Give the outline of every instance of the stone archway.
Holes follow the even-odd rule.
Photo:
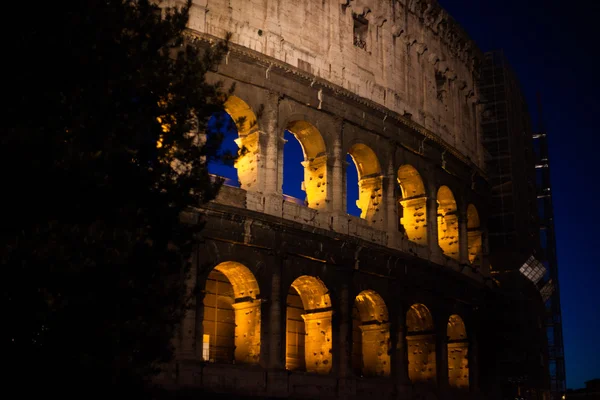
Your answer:
[[[353,310],[353,346],[352,363],[354,372],[358,375],[369,376],[390,376],[390,358],[389,351],[390,329],[388,311],[384,301],[379,294],[372,290],[365,290],[358,294],[355,300]]]
[[[448,345],[448,372],[449,386],[459,388],[468,389],[469,385],[468,349],[469,345],[465,325],[461,317],[457,315],[453,315],[449,317],[447,329]]]
[[[406,336],[408,347],[408,361],[409,377],[412,383],[423,382],[435,382],[436,378],[436,353],[435,334],[433,320],[429,310],[424,304],[413,304],[407,313],[406,320],[407,333]]]
[[[332,328],[331,323],[332,311],[329,293],[322,281],[315,277],[305,275],[297,278],[291,285],[287,297],[286,350],[286,369],[296,371],[303,371],[327,374],[332,368]]]
[[[401,197],[399,200],[399,206],[400,223],[403,227],[406,235],[409,240],[418,244],[427,245],[427,215],[426,211],[427,199],[423,182],[420,175],[416,169],[410,165],[403,165],[398,169],[397,180],[401,190]]]
[[[259,292],[258,284],[252,272],[242,264],[236,262],[228,261],[216,266],[209,274],[205,285],[203,331],[203,343],[202,358],[206,361],[221,363],[229,363],[254,364],[258,363],[260,352],[260,334],[261,316],[260,303],[257,299]]]

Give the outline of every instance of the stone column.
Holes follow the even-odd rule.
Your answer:
[[[458,214],[459,234],[459,260],[460,264],[465,265],[469,264],[468,231],[468,221],[467,214],[466,210],[459,210]]]
[[[490,272],[489,253],[488,229],[486,225],[482,225],[481,229],[482,233],[481,232],[482,237],[481,258],[481,264],[480,269],[481,274],[487,277],[491,276]]]
[[[440,389],[440,393],[446,393],[448,386],[448,351],[447,328],[447,321],[437,321],[436,338],[436,356],[437,376],[438,388]]]
[[[360,327],[362,335],[362,351],[364,368],[363,371],[366,376],[390,376],[390,357],[388,353],[389,347],[389,323],[380,324],[376,323],[375,324],[361,325]]]
[[[260,324],[261,318],[260,301],[256,300],[244,301],[246,302],[235,303],[232,305],[235,315],[235,359],[236,363],[247,364],[254,364],[258,363],[260,355]]]
[[[441,249],[438,242],[438,207],[437,198],[433,195],[430,194],[427,200],[427,231],[428,245],[432,255],[441,255],[442,253]]]
[[[397,174],[394,168],[393,160],[389,161],[386,174],[384,181],[385,187],[384,197],[385,195],[387,227],[385,227],[388,237],[388,245],[395,242],[399,234],[398,229],[399,219],[397,209],[396,189],[397,185]]]
[[[179,357],[183,358],[192,359],[196,358],[197,339],[196,324],[198,316],[196,312],[198,305],[198,298],[194,298],[185,312],[179,327],[179,342],[176,346]],[[193,256],[189,275],[186,280],[186,297],[191,296],[195,289],[197,282],[196,271],[197,261],[195,256]],[[199,305],[202,309],[204,307],[201,300]]]
[[[344,199],[345,195],[344,174],[344,156],[342,148],[343,132],[343,120],[339,119],[336,124],[336,131],[334,135],[332,160],[331,167],[332,168],[331,181],[329,182],[331,203],[329,211],[336,213],[345,213]]]
[[[345,281],[341,283],[339,305],[340,309],[339,318],[339,339],[338,343],[339,349],[337,353],[339,356],[337,370],[339,377],[345,377],[351,375],[352,368],[351,366],[352,342],[351,309],[352,305],[349,296],[349,284]]]
[[[273,92],[269,92],[264,105],[263,114],[261,120],[262,130],[261,134],[266,136],[266,141],[260,141],[266,145],[264,149],[261,149],[261,157],[264,157],[261,166],[264,172],[264,178],[261,185],[263,194],[275,194],[281,191],[280,183],[278,177],[278,159],[279,137],[280,135],[278,123],[279,111],[279,95]]]
[[[282,266],[281,258],[277,257],[272,269],[272,275],[270,299],[269,318],[269,369],[281,369],[285,368],[283,345],[285,332],[283,328],[283,319],[285,316],[285,309],[282,310],[281,272]]]
[[[477,335],[472,335],[469,341],[469,348],[468,355],[469,363],[468,361],[469,369],[469,381],[470,391],[475,393],[479,393],[479,360]]]
[[[332,310],[302,314],[305,324],[306,333],[305,346],[306,371],[321,374],[328,374],[332,366]]]
[[[408,372],[408,358],[406,336],[405,311],[402,307],[398,311],[398,315],[396,319],[395,334],[395,346],[392,359],[393,367],[393,376],[396,382],[400,385],[408,385],[410,382]]]
[[[195,358],[198,360],[203,360],[203,330],[204,308],[203,300],[204,300],[205,291],[203,290],[197,290],[197,294],[195,297],[195,319],[194,323],[195,337]]]

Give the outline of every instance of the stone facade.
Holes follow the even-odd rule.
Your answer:
[[[222,38],[228,31],[232,33],[232,42],[272,58],[273,65],[279,62],[306,72],[316,79],[320,79],[378,104],[391,111],[409,118],[459,151],[481,167],[483,163],[475,106],[477,102],[476,77],[481,55],[477,47],[435,0],[401,0],[387,1],[365,0],[311,0],[295,1],[273,0],[194,0],[189,27],[195,31]],[[364,37],[357,43],[357,26],[362,20],[366,26]],[[327,102],[327,97],[315,92],[315,100]]]
[[[208,45],[233,31],[229,55],[207,79],[237,87],[224,108],[238,124],[238,145],[246,149],[236,163],[240,187],[223,186],[217,199],[189,214],[190,223],[201,220],[206,224],[194,258],[190,286],[195,298],[176,339],[177,359],[160,380],[168,386],[259,397],[330,398],[479,398],[494,398],[480,384],[479,345],[487,346],[489,333],[480,323],[489,293],[497,291],[488,269],[486,225],[490,192],[483,172],[474,83],[479,51],[435,1],[368,1],[194,0],[188,38]],[[303,148],[305,206],[291,200],[282,194],[284,131],[289,130]],[[357,164],[361,218],[346,214],[346,154]]]

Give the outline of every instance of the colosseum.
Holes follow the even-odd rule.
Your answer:
[[[497,398],[494,357],[505,350],[494,345],[497,331],[491,316],[504,294],[490,271],[487,222],[490,211],[490,188],[485,170],[485,151],[482,145],[478,80],[483,53],[436,0],[193,0],[189,24],[188,39],[208,44],[232,34],[229,53],[208,79],[236,85],[223,110],[237,123],[236,144],[243,150],[236,162],[237,181],[223,186],[216,200],[199,208],[193,218],[206,223],[193,262],[191,285],[199,289],[176,338],[177,358],[171,371],[163,377],[173,386],[251,398],[429,399],[442,398]],[[302,199],[283,193],[285,150],[290,142],[284,133],[300,144],[304,158],[295,166],[303,170]],[[357,185],[359,216],[349,215],[347,186]],[[348,183],[348,169],[356,168],[358,180]]]

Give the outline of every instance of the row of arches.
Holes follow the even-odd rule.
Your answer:
[[[206,281],[203,303],[203,342],[202,357],[204,361],[219,363],[254,364],[259,363],[261,342],[261,326],[260,291],[257,281],[251,271],[241,263],[228,261],[217,265],[210,273]],[[332,319],[333,311],[329,291],[323,282],[317,277],[304,275],[295,279],[288,289],[286,301],[285,368],[291,371],[303,371],[326,375],[331,371],[333,350],[332,333]],[[386,377],[391,375],[391,364],[390,317],[384,300],[376,291],[368,289],[362,291],[354,298],[352,312],[352,368],[355,376],[372,377]],[[413,383],[425,382],[436,383],[436,333],[431,312],[424,304],[413,304],[407,312],[405,321],[407,350],[408,376]],[[447,328],[448,380],[451,386],[459,388],[469,388],[468,341],[465,325],[461,317],[455,314],[448,319]]]
[[[459,225],[456,198],[448,186],[440,186],[437,192],[437,221],[429,221],[427,200],[428,196],[421,176],[413,165],[404,165],[398,168],[396,179],[400,194],[397,199],[398,227],[409,241],[425,246],[429,242],[427,224],[437,223],[437,241],[443,253],[449,257],[460,260]],[[283,163],[283,194],[297,199],[304,198],[303,204],[310,208],[321,210],[326,208],[328,189],[331,179],[328,175],[328,158],[325,142],[319,130],[306,120],[290,121],[285,128]],[[259,134],[256,115],[244,101],[231,95],[224,105],[226,111],[212,117],[208,124],[208,130],[224,135],[224,149],[239,153],[235,164],[229,167],[209,162],[209,172],[228,178],[229,182],[251,191],[256,184],[259,172],[257,166],[259,147]],[[355,193],[355,203],[347,199],[348,212],[368,221],[382,220],[381,214],[383,199],[383,173],[378,157],[366,143],[355,143],[349,150],[345,160],[356,168],[346,168],[347,173],[356,176],[347,180],[347,194]],[[482,245],[481,230],[478,212],[473,204],[469,204],[466,213],[468,232],[466,239],[469,262],[479,265]],[[225,120],[229,123],[218,123]]]

